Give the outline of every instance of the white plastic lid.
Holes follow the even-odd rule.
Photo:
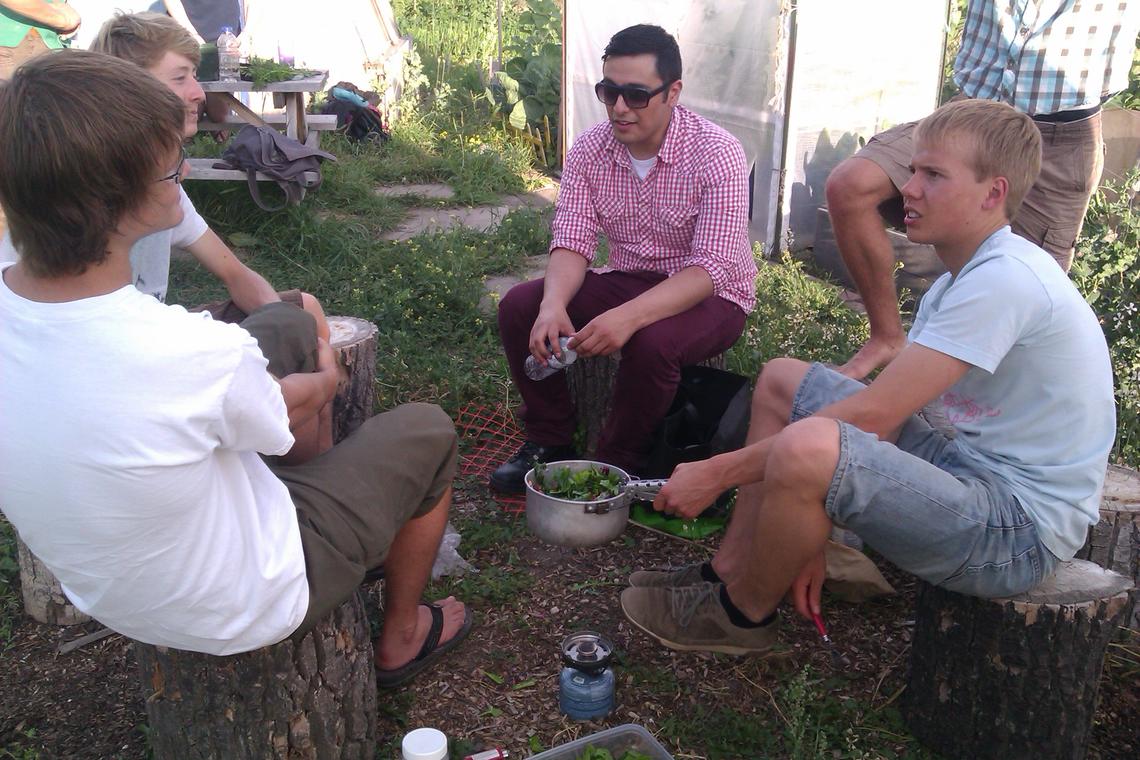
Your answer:
[[[402,740],[402,750],[403,760],[444,760],[447,756],[447,736],[442,732],[433,728],[420,728],[407,733]]]

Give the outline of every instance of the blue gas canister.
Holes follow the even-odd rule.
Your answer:
[[[605,716],[613,710],[615,702],[614,695],[615,678],[612,670],[608,667],[613,653],[613,645],[608,639],[593,631],[585,631],[569,635],[562,643],[562,668],[559,679],[559,708],[562,713],[575,720],[587,720]]]

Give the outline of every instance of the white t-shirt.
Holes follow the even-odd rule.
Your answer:
[[[222,655],[258,648],[285,639],[302,620],[308,608],[308,588],[296,512],[288,491],[257,454],[281,455],[293,446],[284,399],[254,339],[241,328],[163,304],[127,285],[107,295],[63,303],[32,302],[15,294],[0,280],[0,469],[0,507],[34,553],[51,569],[76,607],[123,634],[148,643]]]
[[[183,220],[175,227],[148,235],[138,240],[130,250],[130,259],[135,286],[142,292],[150,294],[161,302],[165,301],[168,289],[171,246],[187,247],[197,241],[208,229],[208,225],[196,210],[184,190],[180,187],[180,203],[183,213]],[[0,263],[17,261],[18,254],[9,236],[6,232],[0,242]]]
[[[1111,364],[1106,342],[1095,315],[1060,267],[1040,248],[1012,233],[1008,225],[989,237],[955,278],[948,273],[939,278],[922,300],[908,340],[972,364],[966,375],[942,396],[948,419],[955,427],[966,454],[1009,483],[1025,511],[1037,525],[1042,542],[1063,561],[1071,558],[1084,542],[1088,526],[1098,520],[1100,495],[1116,428]]]

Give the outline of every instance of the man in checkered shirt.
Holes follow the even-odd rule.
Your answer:
[[[970,0],[954,77],[963,97],[1002,101],[1033,118],[1043,137],[1042,171],[1012,223],[1012,231],[1044,248],[1068,271],[1090,197],[1099,181],[1103,165],[1100,104],[1127,85],[1133,50],[1140,25],[1140,2],[1121,0]],[[864,149],[838,166],[829,177],[825,193],[838,247],[866,305],[871,332],[869,340],[840,370],[858,379],[891,361],[906,344],[893,281],[894,255],[879,213],[901,221],[900,189],[909,178],[914,123],[906,123],[874,136]]]
[[[736,341],[754,304],[756,269],[748,238],[748,169],[741,144],[726,131],[677,104],[682,90],[680,53],[675,39],[657,26],[639,25],[617,32],[606,47],[597,95],[606,106],[608,119],[581,135],[568,153],[562,178],[545,278],[515,286],[500,303],[498,324],[513,380],[524,402],[522,414],[527,440],[519,452],[491,475],[491,486],[502,492],[523,492],[523,479],[533,462],[575,458],[572,440],[576,425],[564,371],[536,381],[526,375],[523,362],[532,355],[543,365],[553,355],[560,356],[559,337],[569,337],[569,347],[583,357],[622,353],[610,413],[598,441],[597,459],[636,473],[643,464],[654,427],[665,414],[675,394],[682,368],[723,352]],[[591,269],[599,232],[608,240],[609,266]]]

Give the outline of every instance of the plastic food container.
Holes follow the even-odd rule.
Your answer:
[[[617,760],[623,752],[631,749],[642,753],[654,760],[674,760],[673,756],[642,726],[634,724],[626,724],[592,734],[533,756],[529,760],[575,760],[590,746],[607,749]]]

